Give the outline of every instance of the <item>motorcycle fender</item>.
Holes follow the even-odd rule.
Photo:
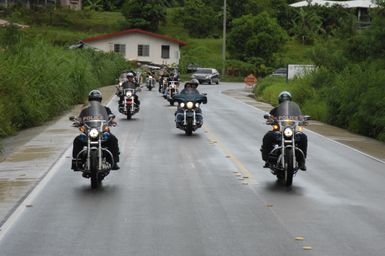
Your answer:
[[[189,111],[187,112],[186,113],[186,118],[193,118],[194,116],[194,112],[190,111]]]

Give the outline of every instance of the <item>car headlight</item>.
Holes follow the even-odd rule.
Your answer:
[[[94,139],[95,138],[97,138],[99,134],[98,130],[96,128],[92,128],[89,133],[89,136]]]
[[[187,104],[186,105],[188,109],[192,109],[194,105],[193,102],[187,102]]]
[[[182,109],[185,105],[186,104],[182,102],[181,104],[180,102],[180,106]]]
[[[132,95],[132,93],[133,92],[130,91],[126,92],[126,96],[129,97],[133,96]]]
[[[195,103],[195,107],[198,108],[199,108],[200,104],[199,103]]]
[[[285,128],[284,133],[285,136],[287,137],[291,137],[293,134],[293,130],[290,128]]]

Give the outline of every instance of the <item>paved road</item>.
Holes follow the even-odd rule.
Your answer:
[[[97,191],[90,190],[89,181],[70,171],[69,148],[39,185],[2,228],[0,235],[0,255],[34,255],[38,256],[65,255],[189,255],[193,256],[202,255],[323,255],[383,255],[385,248],[385,187],[385,164],[309,131],[309,148],[308,171],[295,176],[293,187],[289,190],[277,184],[273,175],[263,168],[259,153],[261,139],[269,127],[264,124],[262,117],[263,112],[221,93],[223,89],[239,88],[239,85],[226,84],[221,86],[201,86],[200,91],[208,93],[208,104],[204,106],[205,126],[191,137],[186,137],[183,132],[175,128],[173,112],[176,108],[168,106],[156,91],[142,93],[142,111],[129,121],[118,115],[121,119],[114,132],[119,139],[122,153],[121,169],[106,178],[102,188]],[[113,99],[111,107],[116,110],[117,99]]]

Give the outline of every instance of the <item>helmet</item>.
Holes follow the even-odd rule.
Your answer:
[[[197,79],[193,79],[185,83],[185,88],[192,87],[197,88],[199,84],[199,81]]]
[[[279,94],[278,99],[279,103],[281,103],[285,101],[291,101],[292,97],[290,93],[287,91],[283,91]]]
[[[102,100],[102,95],[100,91],[98,90],[93,90],[89,93],[88,100],[91,101],[97,101],[101,102]]]
[[[133,77],[134,77],[134,74],[132,72],[128,72],[126,76],[128,77],[126,78]]]

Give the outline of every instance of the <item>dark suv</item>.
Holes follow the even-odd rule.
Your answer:
[[[216,69],[210,68],[198,68],[197,70],[192,76],[193,79],[197,79],[198,80],[200,84],[205,83],[211,84],[216,83],[214,84],[219,84],[219,73]]]

